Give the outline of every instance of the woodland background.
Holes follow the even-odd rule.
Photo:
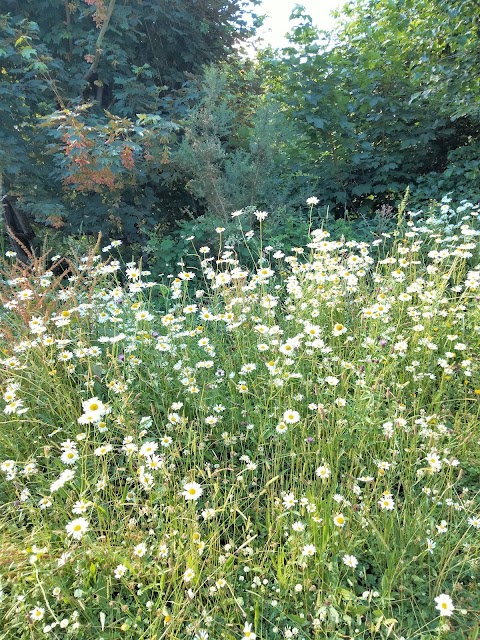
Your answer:
[[[214,0],[0,0],[0,173],[2,193],[16,210],[27,216],[35,234],[25,238],[38,246],[45,240],[66,256],[101,231],[105,240],[122,239],[127,254],[140,255],[155,273],[169,273],[184,255],[187,238],[194,235],[199,245],[216,242],[211,229],[220,224],[233,239],[238,230],[229,217],[236,208],[267,209],[269,239],[279,248],[293,243],[309,224],[308,196],[317,195],[320,204],[313,213],[336,236],[370,240],[394,224],[394,208],[409,188],[409,206],[422,207],[454,191],[454,198],[474,201],[479,197],[480,103],[480,19],[477,2],[466,0],[362,0],[346,3],[332,32],[319,32],[300,5],[293,12],[289,46],[281,51],[259,47],[252,55],[252,39],[261,20],[255,2]],[[4,228],[5,249],[9,240]]]

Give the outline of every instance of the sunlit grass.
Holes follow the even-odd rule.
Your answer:
[[[474,631],[478,615],[479,533],[479,298],[478,208],[467,203],[455,209],[446,202],[426,221],[412,215],[400,216],[398,231],[371,244],[331,240],[322,229],[312,230],[304,245],[285,252],[258,242],[263,251],[250,268],[238,263],[234,246],[212,257],[208,247],[197,247],[198,266],[156,284],[139,265],[115,260],[116,242],[107,247],[111,260],[104,262],[96,251],[78,263],[66,287],[44,268],[24,273],[10,256],[2,271],[4,346],[2,360],[3,419],[0,426],[1,558],[0,638],[193,638],[197,640],[275,638],[464,638]],[[243,229],[245,241],[259,232],[267,214],[259,212],[256,229]]]

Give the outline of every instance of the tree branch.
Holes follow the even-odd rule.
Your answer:
[[[71,59],[73,52],[73,43],[71,31],[71,15],[68,0],[64,0],[64,4],[66,17],[66,24],[68,33],[69,55],[69,59]]]
[[[95,56],[91,66],[86,75],[84,80],[88,81],[95,72],[98,66],[102,52],[101,45],[107,30],[116,2],[116,0],[110,0],[106,16],[99,34],[96,42],[95,49]]]

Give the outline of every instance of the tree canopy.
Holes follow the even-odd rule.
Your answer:
[[[477,70],[480,59],[479,18],[477,3],[467,1],[419,0],[360,0],[347,3],[338,16],[339,21],[335,32],[319,34],[300,7],[292,16],[300,20],[291,33],[292,46],[284,50],[283,56],[270,59],[271,80],[276,97],[283,103],[285,111],[299,124],[308,137],[308,155],[321,177],[324,203],[343,208],[359,208],[368,196],[380,202],[396,197],[409,186],[415,185],[418,177],[446,169],[450,152],[471,144],[478,139],[480,119],[480,88]]]
[[[255,0],[174,0],[170,1],[78,0],[63,3],[52,0],[0,0],[0,109],[3,114],[0,130],[0,173],[5,193],[18,198],[24,212],[41,225],[71,234],[103,232],[143,247],[157,234],[174,233],[202,215],[227,218],[230,207],[251,206],[275,209],[278,238],[284,237],[286,219],[301,223],[304,195],[315,193],[335,217],[369,219],[381,208],[393,206],[409,188],[419,203],[452,191],[465,198],[480,198],[480,82],[477,71],[480,61],[479,16],[476,3],[468,0],[351,0],[338,12],[336,29],[319,33],[301,6],[295,7],[289,46],[281,51],[261,50],[255,59],[241,55],[238,48],[256,29]]]
[[[235,46],[247,38],[253,29],[254,18],[248,8],[255,4],[244,0],[182,0],[130,2],[123,0],[21,1],[1,0],[0,5],[1,48],[0,107],[4,115],[0,132],[1,155],[0,166],[5,191],[21,197],[24,206],[40,222],[57,228],[93,230],[115,226],[131,238],[156,217],[154,210],[167,192],[172,199],[174,189],[168,169],[168,143],[179,127],[172,121],[184,114],[188,104],[196,95],[192,82],[205,66],[235,55]]]

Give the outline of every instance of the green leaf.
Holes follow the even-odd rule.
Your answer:
[[[294,614],[288,614],[288,619],[293,622],[297,625],[301,627],[306,625],[308,623],[306,619]]]
[[[316,128],[320,129],[324,129],[324,128],[326,124],[326,120],[321,118],[316,117],[311,120],[311,124],[313,124]]]
[[[37,54],[37,50],[31,47],[23,47],[20,52],[22,57],[26,59],[30,59],[32,56]]]

